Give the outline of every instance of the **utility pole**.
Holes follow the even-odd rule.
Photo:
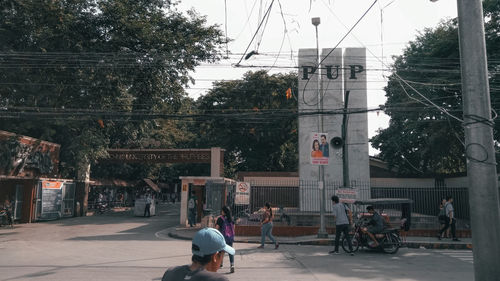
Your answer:
[[[491,118],[491,111],[484,29],[484,21],[481,0],[457,0],[458,12],[462,86],[462,92],[465,135],[465,150],[466,154],[470,212],[471,218],[474,265],[475,280],[487,281],[500,280],[500,267],[498,263],[500,259],[500,208],[495,153],[493,139],[493,122]]]
[[[311,19],[312,23],[315,27],[316,35],[317,69],[316,69],[318,77],[317,82],[317,106],[319,114],[318,115],[318,129],[320,133],[323,133],[323,101],[322,94],[321,72],[319,51],[318,28],[319,23],[320,25],[320,20],[319,16]],[[326,195],[324,177],[324,165],[319,165],[318,187],[320,190],[321,195],[320,198],[320,227],[318,231],[317,238],[327,238],[328,234],[326,230],[325,215],[325,199]]]
[[[342,147],[343,167],[343,187],[346,188],[350,188],[349,168],[347,140],[348,134],[348,116],[347,112],[348,108],[348,103],[349,95],[350,91],[349,90],[345,92],[344,99],[344,109],[342,122],[342,126],[341,130],[343,143]]]

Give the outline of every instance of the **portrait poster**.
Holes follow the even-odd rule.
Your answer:
[[[311,133],[311,144],[310,163],[313,165],[329,165],[329,150],[328,133]]]

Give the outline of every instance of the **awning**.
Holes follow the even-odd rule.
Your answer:
[[[154,191],[159,192],[160,192],[160,188],[151,180],[147,178],[145,178],[143,179],[146,184],[151,187]]]

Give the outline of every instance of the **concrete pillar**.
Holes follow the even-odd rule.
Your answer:
[[[358,192],[358,198],[362,199],[366,199],[370,197],[369,190],[370,175],[369,164],[368,130],[367,107],[367,85],[366,62],[366,48],[346,48],[344,51],[344,91],[349,91],[348,109],[351,113],[348,116],[347,128],[348,132],[347,141],[349,173],[349,178],[351,183],[351,187],[355,187],[363,186],[364,188]],[[352,113],[353,111],[359,111],[359,113]]]
[[[180,191],[181,196],[180,200],[181,204],[180,209],[180,219],[179,223],[182,227],[187,225],[187,204],[189,196],[188,192],[189,190],[189,184],[187,180],[186,179],[182,179],[181,184],[181,193]]]
[[[211,150],[211,177],[218,177],[222,176],[222,169],[223,169],[222,165],[223,165],[221,157],[221,148],[219,147],[212,147]]]
[[[342,114],[334,114],[342,112],[340,110],[343,106],[343,76],[342,49],[335,49],[332,53],[330,49],[323,49],[321,57],[322,63],[322,79],[323,101],[323,110],[327,113],[323,115],[323,133],[328,133],[328,142],[335,137],[341,137]],[[330,144],[329,153],[329,165],[325,167],[325,187],[330,187],[334,184],[337,185],[342,182],[342,149],[334,149]],[[329,198],[334,194],[327,194],[327,202],[330,202]]]

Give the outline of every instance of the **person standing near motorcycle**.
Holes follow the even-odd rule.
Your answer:
[[[383,231],[384,225],[383,219],[378,212],[375,211],[373,206],[369,206],[365,209],[372,215],[370,222],[368,223],[368,227],[366,227],[362,228],[362,232],[366,234],[371,238],[374,243],[372,247],[374,247],[374,248],[379,246],[379,244],[376,238],[375,239],[375,234],[379,233]]]
[[[341,234],[344,233],[344,236],[348,238],[347,240],[350,254],[354,255],[352,247],[351,239],[349,239],[349,227],[352,223],[352,213],[350,209],[344,204],[339,202],[339,197],[334,195],[331,198],[333,205],[333,215],[335,219],[336,223],[335,246],[334,250],[329,252],[331,254],[339,254],[339,243]]]

